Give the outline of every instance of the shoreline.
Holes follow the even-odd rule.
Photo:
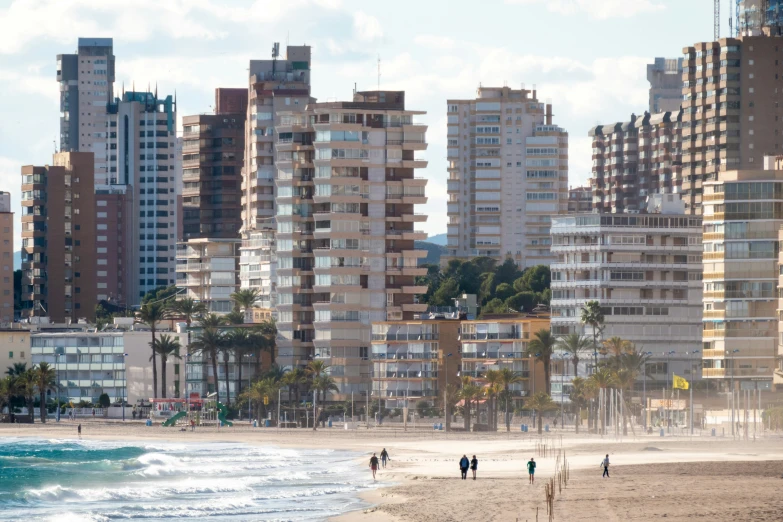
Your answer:
[[[685,519],[689,506],[710,512],[712,520],[742,520],[741,510],[731,519],[712,509],[731,499],[738,487],[744,495],[757,494],[753,504],[749,498],[724,508],[727,513],[743,508],[758,513],[753,520],[783,520],[783,502],[769,492],[778,486],[783,472],[783,441],[780,434],[772,433],[757,441],[736,441],[714,437],[663,438],[650,436],[630,437],[619,440],[592,435],[556,434],[543,435],[514,433],[482,434],[406,433],[378,430],[281,430],[236,426],[232,428],[201,428],[194,432],[181,432],[176,429],[117,423],[82,422],[82,439],[117,441],[189,443],[241,443],[293,448],[346,450],[360,454],[355,463],[360,473],[366,473],[368,490],[357,492],[363,506],[328,519],[333,522],[440,522],[472,519],[494,521],[535,519],[535,508],[544,509],[543,482],[554,476],[558,454],[567,460],[575,483],[556,497],[556,513],[568,513],[568,520],[650,520],[658,517],[644,510],[646,504],[666,514],[667,521]],[[0,437],[77,438],[75,424],[0,425]],[[478,482],[458,480],[457,461],[462,454],[479,456]],[[371,454],[386,447],[391,459],[388,468],[379,470],[378,482],[374,485],[366,462]],[[606,452],[611,456],[612,468],[622,480],[601,482],[598,465]],[[623,512],[622,498],[628,500],[629,490],[638,492],[642,518],[635,512]],[[528,486],[524,464],[533,456],[538,464],[535,486]],[[697,488],[673,487],[679,484],[693,484]],[[545,454],[539,450],[542,443],[550,448]],[[661,491],[656,495],[644,496],[650,490]],[[767,511],[757,509],[757,504],[769,506]]]

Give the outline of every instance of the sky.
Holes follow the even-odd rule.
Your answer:
[[[479,85],[537,88],[539,99],[553,104],[554,122],[569,131],[569,184],[576,186],[589,179],[591,159],[588,129],[596,124],[627,120],[631,113],[640,114],[649,107],[646,67],[656,56],[679,57],[684,47],[713,39],[713,0],[397,0],[393,2],[338,0],[138,0],[126,3],[103,0],[0,0],[0,189],[11,192],[16,218],[16,250],[20,250],[20,166],[50,164],[59,130],[59,93],[55,75],[56,55],[76,52],[78,37],[113,37],[116,60],[115,90],[156,86],[160,95],[177,93],[179,116],[213,111],[215,87],[246,87],[249,59],[270,59],[272,43],[312,46],[312,95],[320,101],[350,100],[355,83],[359,90],[377,89],[379,57],[381,90],[405,90],[408,109],[428,111],[422,122],[428,124],[428,203],[420,211],[430,216],[423,228],[432,235],[446,232],[446,100],[474,98]],[[722,0],[724,10],[722,35],[727,35],[729,0]]]

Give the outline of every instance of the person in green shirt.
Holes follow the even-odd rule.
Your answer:
[[[527,464],[528,471],[529,475],[529,483],[532,484],[534,483],[534,476],[536,465],[534,458],[531,457],[530,461]]]

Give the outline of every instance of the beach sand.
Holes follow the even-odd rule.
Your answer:
[[[783,520],[783,478],[783,439],[777,434],[755,441],[742,442],[707,436],[690,438],[626,437],[621,440],[572,434],[541,436],[528,433],[462,434],[425,431],[404,433],[381,429],[346,431],[337,429],[299,430],[253,429],[243,424],[230,428],[199,428],[195,433],[133,423],[82,421],[83,438],[114,440],[192,442],[243,442],[256,445],[345,449],[365,454],[356,465],[367,469],[368,484],[372,484],[368,463],[371,453],[386,447],[392,459],[387,468],[379,470],[377,488],[362,495],[368,507],[336,518],[338,522],[531,521],[546,520],[544,482],[555,475],[556,457],[537,453],[537,446],[544,442],[567,460],[571,470],[569,484],[555,496],[555,520],[709,520],[714,521],[759,520]],[[76,438],[75,422],[41,425],[0,425],[0,437],[27,436],[58,438]],[[478,480],[460,481],[457,463],[462,454],[479,456]],[[529,486],[524,464],[533,456],[538,463],[535,486]],[[599,464],[606,453],[610,454],[612,478],[602,479]]]

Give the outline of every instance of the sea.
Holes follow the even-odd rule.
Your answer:
[[[125,520],[166,521],[181,519],[219,521],[320,521],[364,506],[357,494],[374,487],[368,470],[357,463],[358,453],[325,449],[293,449],[230,443],[189,444],[150,442],[127,443],[87,440],[53,439],[0,438],[0,521],[102,521]]]

